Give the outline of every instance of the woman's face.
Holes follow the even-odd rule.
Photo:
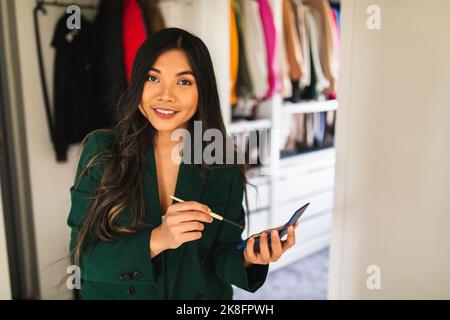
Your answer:
[[[197,110],[198,98],[198,92],[196,80],[194,76],[186,55],[184,51],[179,49],[172,49],[161,54],[157,59],[148,74],[144,87],[139,108],[141,112],[150,122],[155,129],[159,131],[172,131],[178,128],[185,128],[187,124]]]

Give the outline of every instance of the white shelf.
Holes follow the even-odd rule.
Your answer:
[[[323,101],[309,101],[296,103],[292,103],[288,102],[284,103],[280,110],[284,113],[288,113],[292,114],[299,113],[308,113],[323,112],[328,111],[337,110],[338,106],[338,100],[325,100]]]
[[[243,132],[247,132],[256,130],[269,129],[273,126],[270,119],[258,119],[256,120],[243,120],[230,123],[227,128],[227,131],[230,135]]]
[[[280,168],[285,168],[295,166],[313,167],[315,166],[322,165],[325,163],[332,166],[335,164],[335,150],[334,146],[329,148],[296,155],[285,157],[280,160]]]

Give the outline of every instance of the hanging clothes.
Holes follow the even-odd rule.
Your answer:
[[[295,11],[295,4],[290,0],[285,0],[283,3],[283,24],[285,41],[288,61],[291,81],[292,92],[291,96],[285,99],[286,100],[295,103],[300,100],[300,78],[304,75],[302,50],[300,44]]]
[[[330,5],[332,9],[336,16],[337,23],[338,29],[338,33],[340,33],[340,4],[338,3],[330,3]]]
[[[331,8],[328,0],[307,0],[308,5],[314,10],[316,17],[318,23],[321,29],[321,42],[320,51],[321,67],[325,76],[329,83],[329,84],[324,93],[329,94],[335,92],[335,85],[337,74],[335,63],[336,63],[333,57],[333,37],[331,15],[330,16]]]
[[[123,27],[123,43],[125,67],[128,85],[130,83],[131,77],[132,66],[138,50],[147,37],[146,27],[141,9],[136,0],[123,0],[123,11],[122,15]]]
[[[230,35],[230,101],[231,105],[235,106],[237,104],[238,100],[236,88],[238,74],[239,60],[239,44],[238,33],[235,14],[234,11],[234,6],[232,1],[230,1],[229,8],[229,13]]]
[[[310,65],[309,58],[310,60],[309,53],[309,44],[306,32],[305,21],[304,6],[302,0],[293,0],[292,2],[294,5],[295,10],[294,11],[296,19],[297,29],[298,34],[299,38],[299,42],[301,49],[301,65],[303,72],[302,76],[300,80],[300,86],[304,87],[310,84]]]
[[[241,0],[240,2],[242,13],[241,17],[242,21],[242,27],[245,51],[249,71],[253,87],[253,93],[256,98],[263,98],[267,92],[268,88],[267,80],[268,76],[267,57],[263,28],[259,13],[259,9],[258,2],[254,0]]]
[[[57,161],[62,162],[67,160],[67,151],[70,144],[79,142],[91,131],[101,127],[103,122],[97,101],[96,80],[98,70],[95,65],[93,48],[94,40],[93,25],[81,16],[81,30],[69,30],[66,25],[69,15],[65,14],[58,21],[52,38],[51,45],[55,50],[53,83],[54,105],[53,116],[54,138],[54,145]]]
[[[332,24],[333,46],[333,62],[334,70],[337,76],[339,74],[339,70],[340,42],[339,29],[337,13],[335,9],[331,9],[330,13],[332,20]],[[329,92],[327,98],[330,99],[336,99],[336,93],[337,89],[335,86],[335,90],[333,92]]]
[[[244,45],[243,33],[242,28],[242,17],[241,6],[238,0],[233,0],[233,7],[235,15],[238,38],[239,55],[238,58],[239,63],[238,65],[237,90],[238,97],[247,98],[253,96],[253,87],[252,80],[250,76],[249,67],[248,68],[246,49]]]
[[[277,92],[279,92],[283,98],[289,98],[292,94],[292,86],[289,73],[289,68],[287,54],[285,39],[284,34],[280,34],[277,38],[277,44],[275,54],[278,67],[276,71],[277,83]],[[274,2],[279,5],[279,8],[274,8],[274,11],[283,13],[283,2],[281,1]],[[283,19],[280,19],[280,21],[274,21],[280,24],[276,25],[277,31],[283,30]]]
[[[158,31],[165,28],[165,22],[157,1],[158,0],[138,0],[138,4],[140,5],[142,13],[143,13],[144,21],[146,27],[147,35],[149,36]]]
[[[283,0],[283,11],[282,15],[283,21],[283,26],[286,50],[289,68],[290,79],[295,80],[299,80],[303,74],[303,71],[301,67],[301,50],[298,36],[296,26],[294,12],[290,0]]]
[[[260,17],[262,23],[264,34],[267,55],[268,85],[268,90],[266,94],[265,93],[265,98],[269,98],[272,97],[276,87],[275,55],[276,43],[276,31],[274,23],[274,19],[270,5],[267,0],[258,0],[259,9]]]
[[[105,126],[112,126],[117,122],[116,113],[117,104],[121,95],[127,86],[122,39],[122,20],[123,4],[122,0],[102,0],[99,5],[97,16],[95,22],[95,31],[96,63],[99,69],[98,86],[99,105],[102,112],[102,116],[105,121]]]
[[[315,78],[316,82],[314,91],[316,92],[314,99],[318,97],[316,96],[321,93],[328,88],[329,88],[330,84],[324,73],[321,55],[324,46],[322,25],[320,23],[320,17],[318,12],[312,8],[305,5],[304,10],[305,10],[306,26],[307,31],[310,42],[311,54],[311,62],[314,66]]]

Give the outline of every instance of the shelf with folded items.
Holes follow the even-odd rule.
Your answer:
[[[306,170],[314,170],[318,167],[325,166],[334,166],[335,162],[335,156],[336,152],[334,147],[330,147],[312,152],[299,154],[287,157],[281,158],[280,161],[280,168],[282,169],[284,168],[291,169],[295,167],[300,167],[300,166]]]
[[[238,133],[258,130],[271,129],[272,125],[272,123],[270,119],[257,119],[255,120],[243,120],[232,122],[228,125],[227,130],[227,132],[231,135]]]
[[[285,113],[295,114],[296,113],[313,113],[330,111],[337,110],[338,106],[338,100],[328,100],[318,101],[312,100],[310,101],[306,101],[297,103],[285,102],[281,108],[281,111]]]

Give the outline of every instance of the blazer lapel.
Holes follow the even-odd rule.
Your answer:
[[[182,163],[180,165],[178,178],[175,192],[175,196],[186,201],[200,201],[203,190],[201,188],[202,180],[196,171],[196,169],[193,165]],[[166,251],[166,262],[167,282],[168,298],[172,299],[179,270],[186,247],[189,243],[185,243],[176,249]],[[176,202],[173,200],[172,204]]]
[[[203,181],[194,165],[181,162],[179,169],[174,196],[187,201],[200,201],[203,190]],[[150,202],[148,218],[151,225],[156,227],[162,223],[162,214],[160,206],[157,178],[156,163],[154,153],[154,147],[151,146],[148,153],[149,167],[147,171],[145,192],[146,198]],[[187,245],[186,243],[175,249],[169,249],[164,252],[165,258],[165,267],[167,283],[167,295],[168,299],[172,298],[182,258]],[[174,200],[172,204],[176,203]]]

